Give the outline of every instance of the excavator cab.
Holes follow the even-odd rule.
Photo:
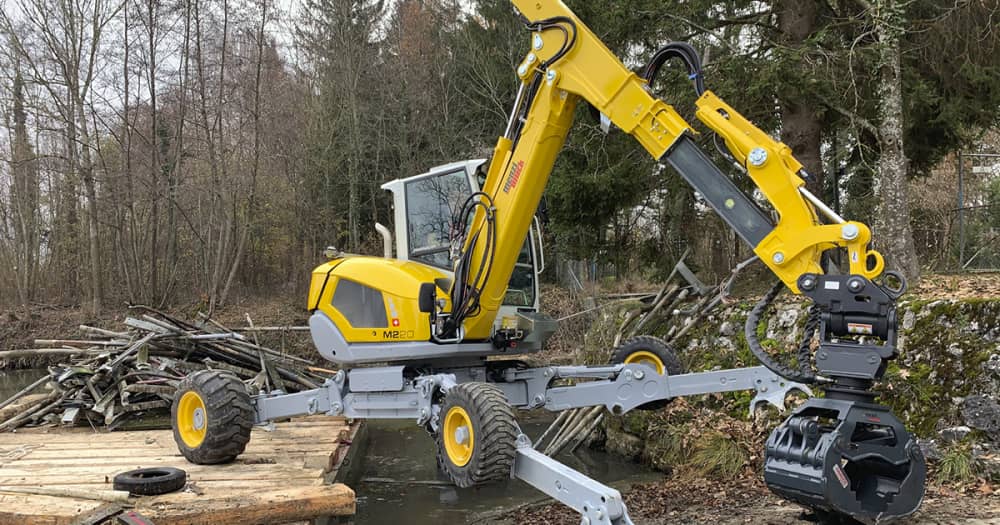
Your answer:
[[[483,175],[481,169],[486,162],[485,158],[452,163],[436,167],[422,174],[385,183],[381,187],[393,194],[394,232],[382,227],[376,227],[387,238],[386,247],[395,246],[395,254],[386,252],[384,257],[419,262],[440,269],[451,275],[454,264],[451,254],[452,241],[469,225],[457,225],[455,221],[463,205],[472,194],[480,190]],[[496,323],[497,327],[520,312],[538,312],[540,307],[538,276],[544,269],[544,249],[542,243],[540,223],[536,217],[518,256]]]

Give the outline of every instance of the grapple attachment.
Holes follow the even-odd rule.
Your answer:
[[[810,398],[781,425],[773,431],[766,445],[764,477],[769,488],[778,495],[819,511],[845,515],[864,523],[883,523],[912,514],[919,507],[924,493],[926,464],[919,447],[900,421],[884,406],[856,401],[825,398]]]
[[[905,281],[897,275],[900,285],[895,288],[872,282],[860,275],[826,275],[804,274],[798,281],[799,289],[813,300],[820,313],[819,326],[820,344],[815,353],[816,381],[821,381],[826,398],[811,398],[797,408],[770,436],[765,451],[765,482],[776,494],[823,513],[847,516],[863,523],[884,523],[913,514],[923,499],[926,475],[926,463],[916,441],[888,408],[874,403],[873,383],[882,377],[888,361],[897,357],[895,301],[905,288]],[[748,320],[748,332],[757,325],[754,317]]]

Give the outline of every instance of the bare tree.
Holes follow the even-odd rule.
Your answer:
[[[12,217],[14,243],[15,279],[19,301],[25,308],[33,298],[38,268],[39,248],[39,184],[37,168],[34,158],[34,153],[28,136],[24,89],[24,83],[19,66],[17,64],[12,88],[13,108],[13,137],[12,146],[10,210]]]
[[[122,6],[113,0],[17,0],[16,5],[24,21],[27,38],[21,38],[6,10],[0,12],[0,26],[10,35],[12,43],[31,73],[33,82],[46,88],[64,126],[67,177],[66,198],[71,228],[75,223],[75,196],[75,180],[83,182],[86,199],[90,305],[93,312],[99,311],[103,300],[103,281],[98,210],[97,185],[94,175],[94,134],[88,115],[92,108],[90,96],[97,69],[97,58],[104,30]]]

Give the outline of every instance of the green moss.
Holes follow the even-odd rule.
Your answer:
[[[959,406],[952,401],[978,392],[982,385],[983,363],[1000,348],[994,337],[1000,332],[1000,299],[983,299],[952,301],[909,298],[899,306],[898,319],[913,319],[912,328],[901,331],[901,356],[889,364],[884,380],[879,383],[880,401],[890,406],[912,432],[921,437],[933,436],[938,428],[960,423]],[[739,446],[729,440],[723,445],[718,435],[710,433],[694,438],[686,411],[667,410],[658,412],[633,412],[623,417],[608,417],[608,426],[627,438],[629,450],[641,450],[640,457],[657,468],[687,467],[726,476],[738,455],[726,445]],[[712,321],[702,321],[674,345],[687,371],[693,372],[758,365],[742,334],[742,327],[752,303],[746,301],[717,311]],[[700,396],[689,400],[691,406],[708,409],[718,414],[745,421],[753,391],[743,391],[718,395]],[[588,340],[591,344],[609,339],[617,330],[623,315],[602,315],[589,329]],[[757,334],[766,348],[779,350],[783,359],[795,362],[792,343],[767,338],[767,323],[757,325]],[[962,451],[953,451],[944,476],[950,479],[964,475]],[[666,336],[670,323],[649,323],[645,332],[650,335]],[[607,362],[608,347],[587,349],[595,364]],[[727,321],[737,327],[736,333],[723,341],[718,328]],[[806,312],[800,311],[800,327]],[[983,339],[992,333],[993,343]]]
[[[634,435],[644,435],[648,426],[648,419],[650,412],[641,410],[635,410],[621,417],[621,421],[623,430]]]
[[[905,346],[898,362],[891,365],[880,388],[882,401],[903,417],[909,427],[920,436],[932,436],[939,422],[955,418],[955,407],[950,400],[970,395],[982,370],[982,365],[996,349],[996,345],[984,344],[983,334],[998,329],[1000,309],[1000,300],[977,299],[958,301],[911,301],[904,306],[901,318],[909,312],[915,317],[913,327],[903,331]]]

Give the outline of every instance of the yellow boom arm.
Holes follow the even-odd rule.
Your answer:
[[[829,213],[836,224],[821,224],[815,210],[826,208],[806,191],[799,173],[802,168],[787,145],[774,140],[709,91],[698,98],[696,117],[722,137],[733,157],[746,167],[748,174],[778,215],[775,224],[706,157],[690,138],[695,132],[673,107],[651,96],[646,81],[630,70],[559,0],[511,0],[533,29],[531,49],[517,69],[522,88],[507,133],[497,141],[482,191],[484,206],[478,207],[469,232],[483,232],[492,225],[495,235],[470,235],[466,241],[468,281],[463,283],[458,271],[454,285],[476,295],[478,305],[463,318],[466,339],[488,339],[512,271],[557,156],[564,145],[579,100],[589,102],[619,128],[637,139],[654,158],[671,164],[741,236],[768,267],[797,294],[796,279],[804,273],[822,273],[819,262],[822,251],[835,247],[847,249],[851,273],[873,278],[883,272],[882,256],[867,249],[871,233],[865,224],[843,221]]]

